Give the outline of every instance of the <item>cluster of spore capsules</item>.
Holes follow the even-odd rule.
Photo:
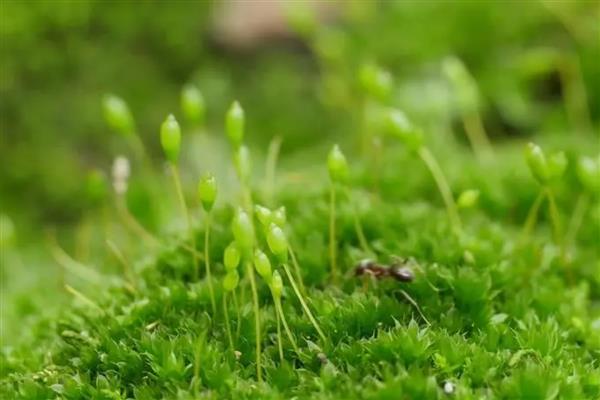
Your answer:
[[[251,162],[249,148],[244,144],[245,126],[245,112],[236,100],[225,115],[225,129],[232,151],[232,160],[240,186],[241,202],[235,209],[231,223],[232,242],[226,247],[222,257],[225,273],[222,278],[224,323],[231,351],[235,353],[237,334],[231,331],[228,302],[234,300],[239,325],[240,313],[237,292],[241,284],[251,288],[256,338],[256,378],[262,380],[261,350],[262,336],[258,294],[259,277],[270,290],[277,323],[278,352],[282,362],[284,358],[282,327],[295,353],[300,354],[297,342],[289,327],[281,302],[284,285],[289,284],[304,314],[322,340],[327,339],[309,306],[299,263],[287,236],[291,229],[284,206],[272,209],[254,203],[250,184]],[[381,135],[394,138],[404,144],[408,151],[421,160],[429,171],[445,205],[452,232],[460,236],[463,230],[459,209],[474,206],[478,197],[478,190],[472,189],[462,192],[456,201],[449,184],[436,158],[427,145],[422,131],[412,123],[402,111],[388,106],[384,100],[390,89],[391,82],[386,72],[368,65],[361,72],[361,79],[367,94],[368,118],[376,121],[371,127],[367,143],[373,143],[374,160],[379,158]],[[567,168],[567,160],[563,152],[548,155],[538,146],[530,142],[525,149],[525,159],[534,177],[540,185],[540,194],[533,204],[524,225],[523,234],[526,239],[534,227],[540,207],[547,200],[553,227],[553,239],[558,244],[565,261],[573,238],[573,231],[565,238],[553,193],[553,183],[561,179]],[[346,158],[338,145],[333,145],[327,157],[327,167],[329,175],[329,262],[331,284],[337,284],[340,278],[336,232],[336,207],[341,198],[352,202],[349,167]],[[186,220],[189,232],[189,247],[192,255],[195,281],[200,277],[199,258],[191,214],[184,198],[178,165],[182,139],[181,127],[173,115],[168,115],[160,129],[160,142],[169,166],[182,214]],[[213,315],[218,315],[209,251],[211,217],[218,191],[217,180],[208,172],[198,180],[198,197],[205,213],[205,238],[203,259]],[[369,280],[390,280],[407,285],[415,279],[414,260],[397,260],[388,266],[370,258],[358,262],[354,269],[354,277]],[[133,119],[125,102],[116,96],[107,96],[104,103],[105,117],[111,127],[129,139],[137,155],[144,156],[143,145],[136,134]],[[478,118],[470,105],[476,93],[473,82],[461,63],[453,59],[448,61],[445,70],[463,97],[465,125],[470,126],[469,118]],[[577,174],[585,190],[578,203],[581,207],[587,207],[591,195],[600,192],[600,158],[583,157],[578,161]],[[181,107],[186,118],[199,125],[204,118],[205,106],[202,94],[195,86],[188,85],[182,90]],[[483,129],[468,129],[469,139],[480,162],[493,162],[493,151]],[[126,191],[129,168],[121,157],[115,163],[115,188],[121,198]],[[356,207],[352,206],[356,236],[364,255],[375,256],[364,233]],[[144,236],[152,237],[141,228],[126,211],[124,221]],[[378,168],[375,164],[373,172],[378,175]],[[413,299],[407,299],[418,308]]]

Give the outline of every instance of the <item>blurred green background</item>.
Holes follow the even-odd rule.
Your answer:
[[[600,102],[599,2],[405,1],[287,2],[203,1],[6,1],[1,2],[0,151],[0,209],[3,216],[2,235],[9,237],[9,225],[14,227],[14,244],[3,249],[2,276],[2,337],[10,342],[29,316],[61,303],[54,264],[46,246],[50,229],[67,243],[75,242],[73,231],[94,210],[84,192],[88,172],[96,167],[108,174],[114,156],[128,152],[122,138],[110,131],[102,118],[101,100],[109,92],[124,98],[135,116],[137,131],[153,159],[161,163],[157,129],[168,112],[178,113],[180,88],[191,81],[200,88],[207,102],[207,117],[204,132],[214,139],[222,136],[224,112],[233,99],[239,99],[248,114],[248,138],[252,148],[263,149],[276,134],[284,137],[283,155],[310,154],[311,148],[356,134],[361,122],[359,108],[363,100],[358,70],[366,63],[375,63],[390,71],[396,86],[390,102],[401,107],[433,133],[460,130],[458,108],[442,71],[443,60],[452,55],[461,59],[476,80],[480,93],[478,107],[490,135],[496,143],[541,133],[558,138],[567,135],[597,135]],[[153,226],[151,212],[138,211],[139,217]],[[187,150],[202,157],[201,141]]]

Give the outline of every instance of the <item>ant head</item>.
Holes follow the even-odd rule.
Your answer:
[[[391,268],[392,276],[397,280],[403,282],[412,282],[414,279],[414,274],[412,270],[406,267],[392,266]]]

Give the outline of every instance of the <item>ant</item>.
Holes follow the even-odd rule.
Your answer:
[[[389,266],[381,264],[369,259],[363,259],[355,266],[355,276],[371,276],[380,280],[386,278],[392,278],[401,282],[412,282],[414,279],[414,272],[408,267],[409,261],[407,260],[400,259]]]
[[[368,259],[362,260],[357,264],[354,270],[355,277],[371,277],[380,280],[386,278],[391,278],[401,282],[412,282],[415,277],[411,266],[418,269],[420,268],[416,261],[412,258],[406,259],[394,257],[394,262],[389,266],[377,263],[376,261]],[[419,314],[429,326],[430,323],[423,313],[415,300],[405,291],[400,289],[402,296],[412,305],[413,305]],[[365,291],[368,291],[368,278],[363,281]]]

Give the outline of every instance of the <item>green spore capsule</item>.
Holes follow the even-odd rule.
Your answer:
[[[198,192],[199,198],[205,211],[207,212],[211,211],[217,196],[217,185],[215,177],[211,173],[207,173],[199,180],[198,187]]]
[[[226,124],[226,132],[232,146],[236,149],[240,147],[243,141],[244,136],[245,118],[244,111],[240,105],[238,101],[234,101],[230,107],[226,115],[225,126]]]
[[[196,124],[199,124],[203,122],[205,113],[205,103],[203,95],[195,85],[189,84],[183,87],[181,94],[181,108],[186,119]]]
[[[385,123],[384,123],[386,131],[392,136],[398,139],[410,150],[416,152],[423,146],[423,136],[420,130],[414,126],[404,113],[400,110],[396,109],[389,109],[385,116]]]
[[[287,262],[288,250],[288,243],[285,234],[281,228],[272,222],[267,232],[267,242],[270,249],[273,254],[283,263]]]
[[[478,91],[475,81],[461,60],[455,57],[449,57],[444,60],[442,67],[444,73],[449,80],[455,92],[459,108],[464,113],[470,113],[476,110],[478,106]]]
[[[332,182],[343,183],[347,181],[349,174],[348,164],[344,155],[337,144],[333,146],[333,147],[329,153],[328,156],[327,164],[330,178]]]
[[[257,248],[254,253],[254,265],[257,271],[262,278],[268,283],[270,283],[272,278],[272,269],[270,261],[266,254]]]
[[[269,284],[273,296],[278,300],[281,296],[283,288],[283,282],[281,276],[277,270],[273,272],[271,281],[270,286]]]
[[[224,252],[224,257],[223,261],[226,269],[228,271],[236,270],[240,262],[241,255],[235,242],[231,242],[226,248]]]
[[[387,71],[373,64],[366,64],[360,69],[359,78],[361,84],[365,92],[370,96],[378,100],[383,101],[389,98],[393,87],[393,82],[391,74]]]
[[[267,228],[270,224],[271,223],[273,214],[270,209],[267,208],[263,206],[257,204],[254,208],[255,214],[257,217],[261,225],[265,228]]]
[[[545,155],[542,149],[537,145],[533,143],[528,143],[525,149],[525,158],[528,165],[532,174],[537,181],[541,184],[546,184],[550,179],[551,175]]]
[[[477,204],[480,194],[479,190],[471,189],[462,192],[457,200],[457,204],[459,208],[472,208]]]
[[[566,157],[564,152],[558,152],[551,155],[548,159],[548,167],[550,178],[550,180],[559,180],[564,174],[568,165],[568,161]]]
[[[234,165],[238,176],[241,182],[247,183],[251,174],[251,160],[249,151],[247,147],[242,145],[234,152]]]
[[[103,97],[103,105],[104,117],[110,128],[123,135],[126,136],[133,134],[135,129],[133,117],[126,102],[119,97],[110,94]]]
[[[589,157],[581,157],[578,162],[577,167],[577,175],[581,183],[585,189],[593,193],[597,193],[600,192],[600,155],[596,159]]]
[[[228,271],[223,279],[223,287],[226,292],[230,292],[232,291],[238,286],[239,282],[239,275],[236,269],[235,269]]]
[[[242,208],[238,208],[234,216],[232,223],[232,231],[236,242],[243,255],[246,259],[250,259],[252,256],[252,252],[254,244],[254,232],[252,222],[249,216]]]
[[[179,124],[173,115],[174,114],[170,114],[161,125],[160,136],[162,148],[168,161],[173,164],[177,163],[179,157],[181,142],[181,130]]]
[[[281,206],[272,212],[272,222],[278,226],[281,227],[285,226],[285,225],[287,221],[287,215],[285,206]]]

